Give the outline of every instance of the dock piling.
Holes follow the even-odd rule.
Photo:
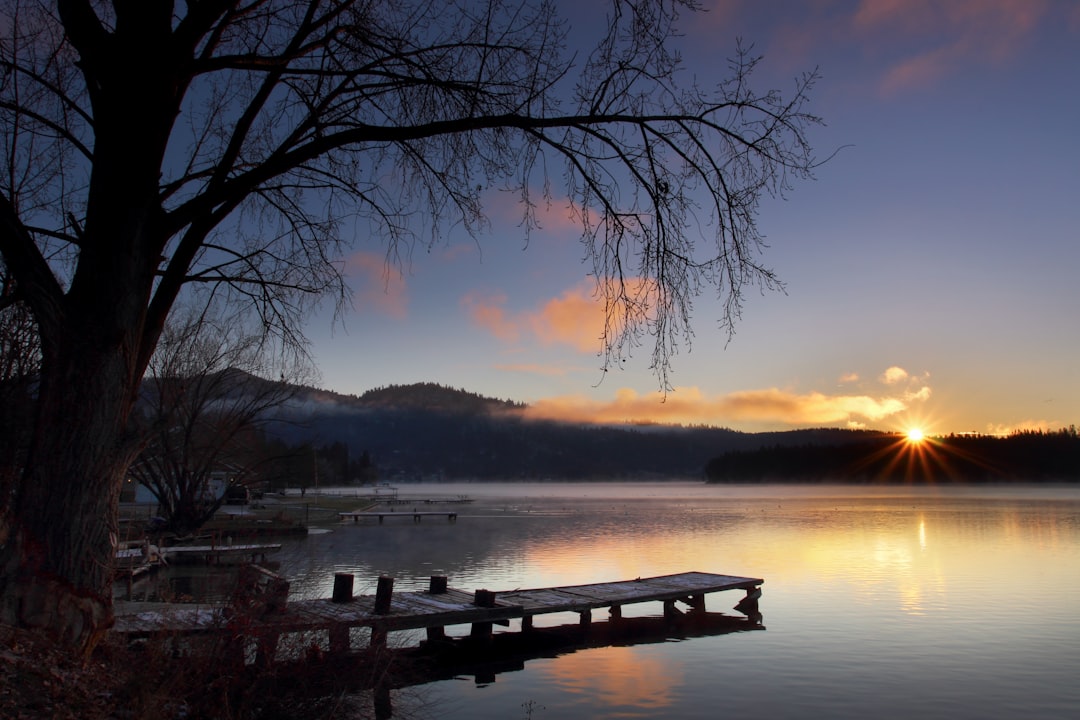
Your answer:
[[[495,598],[497,593],[484,589],[476,589],[474,596],[474,600],[473,604],[478,607],[487,608],[492,608],[496,606]]]
[[[353,591],[354,575],[349,573],[335,573],[332,598],[332,602],[341,603],[352,601]]]
[[[391,604],[394,580],[394,578],[387,576],[380,576],[378,579],[377,587],[373,610],[374,614],[385,614],[389,613]]]

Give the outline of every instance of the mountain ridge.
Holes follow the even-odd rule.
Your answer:
[[[367,453],[379,467],[382,479],[458,478],[463,479],[551,479],[688,477],[701,478],[709,459],[731,450],[755,450],[764,446],[850,442],[882,432],[822,428],[763,433],[750,433],[710,426],[586,424],[527,419],[522,412],[527,404],[493,398],[428,382],[379,387],[356,396],[310,387],[301,388],[290,402],[280,410],[274,433],[285,442],[319,445],[341,444],[351,458]]]

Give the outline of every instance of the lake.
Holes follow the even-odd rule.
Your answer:
[[[468,675],[394,693],[395,716],[485,719],[714,718],[718,716],[780,718],[1073,718],[1080,709],[1080,495],[1078,488],[710,486],[693,483],[401,485],[401,498],[470,496],[471,504],[422,509],[457,509],[457,523],[436,518],[343,524],[286,544],[275,558],[298,596],[330,596],[334,571],[355,573],[357,593],[373,593],[378,575],[395,576],[397,589],[424,589],[430,575],[447,575],[453,588],[495,590],[589,583],[692,571],[765,578],[760,606],[764,630],[594,649],[526,662],[524,669],[478,680]],[[708,610],[730,613],[742,590],[708,595]],[[660,603],[624,607],[624,615],[660,616]],[[537,626],[577,621],[574,615],[537,618]]]

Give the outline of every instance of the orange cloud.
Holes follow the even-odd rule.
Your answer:
[[[510,314],[505,311],[506,296],[500,295],[484,298],[472,293],[461,300],[475,323],[505,342],[515,343],[526,337],[534,339],[544,345],[565,345],[584,353],[597,353],[602,351],[605,328],[605,287],[597,291],[589,284],[585,283],[577,287],[566,290],[558,296],[547,301],[537,310]],[[641,306],[647,305],[647,281],[631,279],[625,282],[625,294]],[[621,330],[617,316],[609,329],[610,336],[615,337]]]
[[[544,233],[545,239],[574,238],[580,237],[582,230],[582,210],[573,206],[568,197],[544,197],[543,191],[532,188],[530,192],[532,218],[539,225],[535,232]],[[485,195],[485,208],[488,215],[496,225],[510,225],[521,226],[527,209],[522,203],[520,195],[509,192],[493,192]],[[595,219],[594,215],[586,209],[587,217],[591,220]]]
[[[529,418],[573,422],[607,424],[649,423],[726,425],[732,423],[758,422],[779,423],[795,426],[846,425],[859,428],[867,422],[877,422],[910,409],[912,404],[929,398],[930,388],[898,396],[830,395],[819,392],[800,394],[773,388],[737,392],[708,398],[696,387],[680,387],[663,399],[656,395],[642,396],[633,390],[625,388],[618,390],[614,398],[606,401],[589,399],[579,395],[547,398],[532,403],[523,412]]]
[[[1057,421],[1028,419],[1013,423],[1009,423],[987,424],[986,434],[1006,436],[1018,432],[1053,432],[1065,428],[1067,424]]]
[[[885,371],[881,377],[881,381],[886,384],[895,384],[907,380],[909,376],[906,370],[897,366],[892,366],[885,370]]]
[[[601,340],[604,324],[604,314],[602,305],[583,288],[566,290],[562,295],[547,302],[539,312],[528,315],[527,319],[535,336],[545,344],[560,344],[569,345],[582,352],[595,352],[601,349]]]
[[[466,307],[473,322],[488,331],[496,337],[506,342],[516,342],[520,334],[520,329],[516,322],[507,315],[503,307],[506,301],[505,295],[500,295],[489,297],[482,297],[476,294],[470,294],[461,299],[461,304]]]
[[[370,309],[397,318],[403,318],[407,315],[408,303],[407,286],[404,278],[400,272],[392,268],[384,256],[361,251],[352,254],[346,259],[345,274],[353,279],[352,284],[361,288],[353,296],[353,307],[360,311]]]

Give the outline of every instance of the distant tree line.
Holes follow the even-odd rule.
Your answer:
[[[1054,432],[1026,431],[1004,436],[967,434],[928,438],[920,442],[912,442],[900,435],[857,436],[851,442],[764,446],[754,450],[731,450],[709,460],[705,468],[706,481],[714,483],[779,482],[906,482],[910,483],[991,482],[1075,482],[1080,479],[1080,440],[1075,426]]]
[[[273,492],[294,488],[312,489],[323,487],[372,484],[379,478],[378,469],[367,451],[351,453],[348,445],[339,441],[320,445],[309,442],[291,443],[278,438],[265,438],[264,455],[266,459],[258,475],[257,489]]]

